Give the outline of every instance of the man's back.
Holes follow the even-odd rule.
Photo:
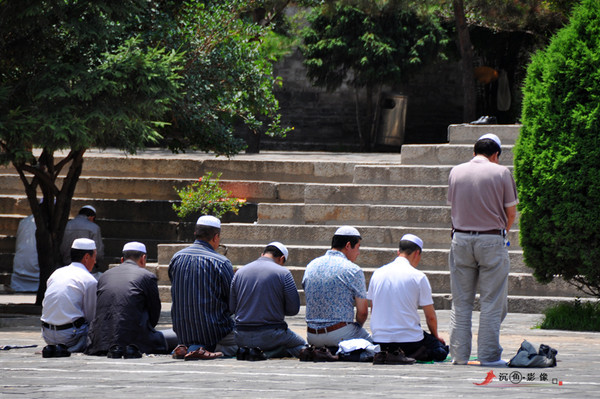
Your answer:
[[[452,220],[454,228],[470,231],[483,231],[495,229],[505,229],[507,218],[504,208],[517,204],[517,197],[516,188],[509,170],[504,166],[493,163],[481,156],[477,156],[470,161],[456,166],[452,169],[449,178],[448,204],[452,206]]]
[[[64,264],[68,264],[71,262],[70,255],[70,249],[73,241],[78,238],[88,238],[95,241],[97,249],[97,261],[99,262],[103,259],[104,251],[102,240],[100,227],[95,223],[91,221],[84,215],[79,214],[68,222],[66,226],[61,247],[61,254]]]
[[[236,271],[231,287],[230,308],[236,315],[236,324],[249,326],[272,325],[284,325],[284,317],[296,315],[300,308],[299,296],[290,271],[269,258],[264,256]]]
[[[91,346],[86,350],[90,354],[103,354],[114,344],[124,346],[135,343],[143,353],[159,353],[166,349],[163,335],[154,329],[159,320],[161,307],[156,276],[152,273],[139,267],[136,263],[128,259],[124,263],[105,272],[98,281],[97,307],[96,315],[89,334],[91,338]]]
[[[303,285],[306,297],[306,320],[309,327],[317,328],[345,321],[352,322],[354,318],[354,305],[355,297],[366,298],[365,278],[362,269],[348,260],[344,254],[335,250],[328,250],[326,254],[310,262],[307,266],[303,280]]]
[[[405,258],[399,257],[391,263],[383,266],[375,271],[370,281],[368,297],[373,301],[371,320],[371,326],[374,342],[412,342],[421,340],[423,335],[418,312],[419,307],[433,304],[430,284],[423,272],[414,268]]]
[[[229,312],[229,294],[230,286],[233,276],[233,268],[230,261],[210,248],[208,243],[197,240],[194,244],[180,251],[174,255],[169,266],[169,277],[171,281],[172,310],[173,327],[181,343],[189,346],[194,344],[207,345],[213,345],[232,331],[234,323]]]

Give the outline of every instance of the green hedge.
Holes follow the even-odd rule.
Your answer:
[[[515,148],[515,173],[520,199],[520,237],[526,263],[533,268],[538,281],[549,282],[558,274],[596,296],[600,296],[600,3],[596,0],[585,0],[575,9],[568,25],[555,35],[546,49],[535,54],[528,69],[524,89],[522,120],[523,126]]]

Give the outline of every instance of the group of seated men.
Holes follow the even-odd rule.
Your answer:
[[[71,246],[71,264],[55,271],[48,280],[42,315],[42,335],[47,344],[42,353],[44,357],[61,357],[76,352],[119,358],[141,357],[142,353],[169,354],[178,359],[193,360],[235,356],[240,360],[262,360],[274,357],[298,357],[302,360],[337,359],[329,352],[345,340],[358,339],[380,346],[381,351],[375,355],[375,364],[412,364],[415,360],[443,361],[449,352],[438,332],[430,284],[424,273],[416,269],[421,259],[423,243],[419,237],[408,233],[400,240],[397,259],[374,272],[367,291],[363,270],[354,263],[360,253],[361,235],[354,227],[342,226],[334,233],[330,250],[307,265],[302,282],[306,298],[306,340],[288,328],[284,317],[299,314],[300,298],[290,270],[284,267],[290,251],[280,242],[270,242],[258,259],[234,272],[231,261],[217,252],[221,239],[221,223],[218,218],[206,215],[199,218],[195,227],[195,242],[172,256],[168,271],[171,285],[173,330],[155,330],[160,314],[160,302],[156,275],[146,270],[146,246],[138,242],[125,243],[121,264],[108,270],[96,281],[90,273],[97,253],[95,241],[84,238],[75,239]],[[422,330],[418,307],[423,308],[429,333]],[[371,305],[371,334],[363,327]]]

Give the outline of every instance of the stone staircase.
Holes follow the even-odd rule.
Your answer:
[[[146,242],[151,263],[148,268],[158,275],[162,301],[170,302],[170,286],[167,270],[172,254],[191,243],[194,217],[180,224],[170,206],[177,198],[173,189],[187,184],[207,172],[220,173],[223,186],[249,202],[240,216],[224,218],[221,242],[227,246],[227,256],[237,268],[257,258],[268,241],[279,240],[289,248],[290,256],[286,265],[292,272],[302,297],[301,279],[307,262],[327,251],[334,231],[339,225],[348,224],[358,228],[363,237],[358,264],[364,268],[367,280],[376,268],[394,259],[400,237],[408,231],[418,235],[426,242],[420,269],[427,273],[431,283],[437,308],[450,308],[450,282],[447,262],[450,243],[450,210],[446,203],[447,177],[452,166],[471,159],[474,140],[484,133],[493,130],[503,141],[502,164],[512,165],[512,148],[520,126],[493,126],[454,125],[449,127],[449,144],[403,146],[401,157],[397,154],[286,153],[241,154],[230,159],[195,153],[176,156],[162,150],[146,151],[142,155],[126,157],[113,151],[91,151],[86,158],[83,175],[76,193],[72,210],[77,211],[82,204],[91,203],[97,208],[105,242],[107,256],[113,261],[118,259],[123,243],[134,239]],[[553,303],[586,296],[559,279],[547,286],[537,283],[524,263],[518,241],[518,221],[510,236],[511,273],[509,279],[509,312],[537,313]],[[14,251],[14,237],[19,219],[29,212],[18,178],[8,167],[0,170],[0,248],[0,270],[6,283],[12,264],[10,251]]]

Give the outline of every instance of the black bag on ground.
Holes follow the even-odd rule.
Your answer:
[[[516,355],[508,362],[508,367],[526,367],[535,368],[556,367],[556,360],[557,350],[543,344],[539,345],[531,343],[526,340],[524,340]]]

